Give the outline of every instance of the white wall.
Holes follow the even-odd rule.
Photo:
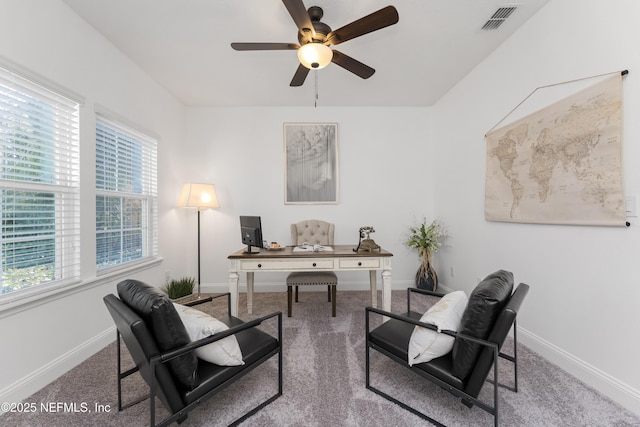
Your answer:
[[[113,323],[102,301],[104,296],[115,291],[115,283],[124,276],[95,278],[95,200],[93,195],[95,163],[94,106],[99,105],[159,137],[160,188],[159,219],[162,230],[159,237],[160,252],[182,253],[179,227],[174,224],[179,220],[171,209],[175,201],[173,194],[179,190],[180,183],[176,181],[174,162],[184,131],[184,107],[147,76],[64,4],[58,1],[14,0],[0,0],[0,54],[7,60],[84,97],[85,103],[81,110],[81,179],[82,247],[91,249],[82,251],[83,286],[69,292],[48,297],[21,309],[3,310],[0,314],[0,401],[17,402],[33,393],[114,339],[115,333]],[[163,279],[164,266],[157,264],[142,271],[130,272],[126,275],[156,284]],[[168,256],[167,266],[176,261],[174,257]]]
[[[249,108],[187,108],[187,139],[182,156],[185,180],[214,182],[221,208],[202,212],[202,281],[206,289],[225,290],[228,285],[228,255],[241,247],[238,215],[261,215],[265,240],[290,244],[289,224],[309,218],[323,219],[336,224],[335,243],[357,245],[359,226],[372,225],[376,231],[371,238],[394,254],[392,279],[395,288],[411,285],[418,263],[417,253],[410,252],[402,243],[414,219],[431,218],[433,189],[429,108]],[[284,205],[284,187],[283,122],[319,122],[334,122],[338,124],[339,200],[338,205]],[[271,273],[256,277],[256,289],[286,290],[283,274]],[[354,289],[368,289],[368,275],[341,273],[339,279],[342,286]],[[196,228],[196,212],[191,212],[189,238],[192,243],[186,255],[191,274],[195,274]]]
[[[638,413],[640,409],[640,369],[636,369],[640,353],[637,327],[640,323],[640,272],[636,269],[640,252],[640,220],[631,217],[629,228],[535,225],[486,222],[484,216],[485,134],[537,87],[625,69],[631,72],[624,79],[624,161],[626,194],[640,194],[640,172],[636,166],[640,153],[640,54],[637,43],[640,38],[640,2],[633,0],[553,0],[443,98],[434,108],[435,156],[437,160],[436,214],[446,219],[452,233],[451,246],[441,251],[438,269],[449,287],[470,291],[478,278],[500,268],[513,271],[516,280],[530,284],[531,290],[519,318],[523,340],[527,345]],[[455,267],[455,278],[450,275],[450,267]]]

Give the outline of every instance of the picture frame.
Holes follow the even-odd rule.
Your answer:
[[[338,152],[337,123],[283,123],[284,150],[284,162],[285,186],[284,190],[285,204],[338,204]]]

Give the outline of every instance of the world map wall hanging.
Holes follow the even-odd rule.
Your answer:
[[[623,189],[622,144],[622,77],[623,73],[616,74],[498,129],[491,130],[486,136],[485,219],[491,221],[558,224],[624,226],[626,222],[625,201]]]

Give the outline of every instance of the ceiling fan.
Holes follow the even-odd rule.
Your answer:
[[[320,21],[323,15],[323,9],[317,6],[312,6],[307,10],[302,0],[282,0],[298,29],[298,43],[231,43],[232,49],[240,51],[263,50],[297,50],[300,63],[289,86],[302,86],[310,70],[323,68],[331,62],[365,79],[369,78],[375,73],[374,69],[330,47],[397,23],[399,19],[397,10],[392,6],[388,6],[333,31],[328,25]]]

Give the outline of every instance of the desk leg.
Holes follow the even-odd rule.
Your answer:
[[[370,285],[371,295],[371,306],[377,308],[377,276],[376,278],[377,271],[375,270],[369,270]]]
[[[253,314],[252,313],[253,302],[254,280],[254,272],[247,272],[247,310],[249,315]]]
[[[391,311],[391,269],[386,269],[382,271],[383,290],[382,297],[382,310]],[[389,318],[384,318],[387,320]]]
[[[229,290],[231,298],[231,315],[237,317],[238,315],[238,295],[239,293],[238,288],[239,274],[235,271],[229,271]]]

